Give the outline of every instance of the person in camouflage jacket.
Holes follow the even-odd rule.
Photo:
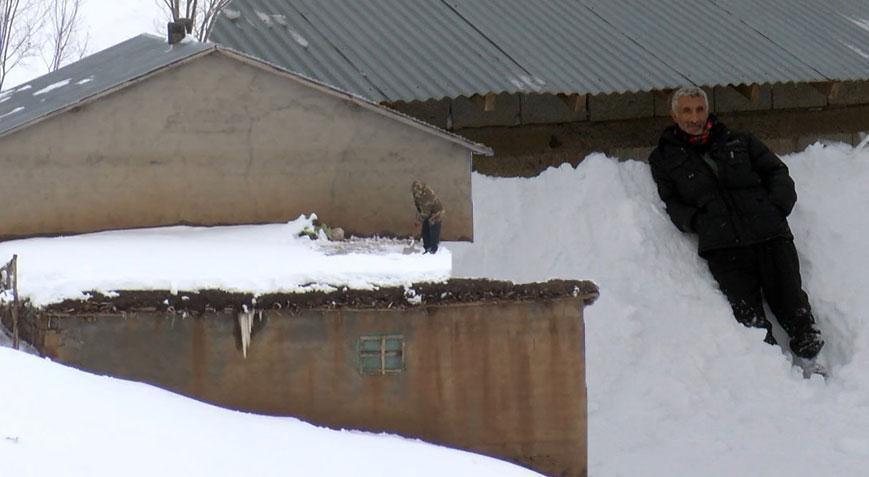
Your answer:
[[[412,193],[417,213],[416,225],[422,227],[421,233],[423,242],[424,252],[433,254],[437,252],[440,238],[441,226],[445,210],[440,200],[431,188],[419,180],[415,180],[412,184]]]

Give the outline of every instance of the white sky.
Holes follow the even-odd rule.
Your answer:
[[[88,54],[99,51],[142,33],[148,33],[164,35],[166,19],[162,10],[154,0],[85,0],[82,27],[89,33]],[[47,73],[41,59],[30,59],[26,65],[21,65],[10,73],[4,85],[4,90]]]

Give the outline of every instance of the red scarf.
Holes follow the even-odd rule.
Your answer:
[[[689,135],[688,140],[689,144],[696,145],[703,145],[707,144],[709,139],[710,131],[713,125],[713,122],[711,118],[709,118],[706,123],[702,133],[698,135]]]

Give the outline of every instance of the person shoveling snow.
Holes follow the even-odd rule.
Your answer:
[[[412,184],[412,194],[417,212],[416,225],[418,230],[421,226],[421,231],[424,253],[428,253],[433,254],[437,252],[440,240],[440,234],[442,222],[445,210],[441,202],[432,189],[422,182],[418,180],[414,180]],[[413,241],[410,246],[413,247]]]

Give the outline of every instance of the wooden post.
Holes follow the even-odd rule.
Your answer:
[[[810,82],[809,84],[816,90],[829,99],[830,98],[835,98],[839,93],[841,82],[826,81],[828,82]]]
[[[587,94],[558,94],[557,97],[569,108],[571,112],[580,112],[586,110],[586,104]]]
[[[760,89],[759,85],[755,84],[748,85],[744,84],[740,84],[742,85],[733,86],[734,89],[749,100],[749,101],[754,102],[758,101],[760,96]]]
[[[17,285],[17,254],[14,254],[10,264],[9,271],[10,275],[11,287],[13,295],[12,317],[13,323],[13,349],[19,349],[19,312],[18,314],[19,303]]]
[[[495,105],[496,93],[488,93],[484,95],[480,95],[476,94],[469,98],[477,105],[487,112],[494,111]]]

